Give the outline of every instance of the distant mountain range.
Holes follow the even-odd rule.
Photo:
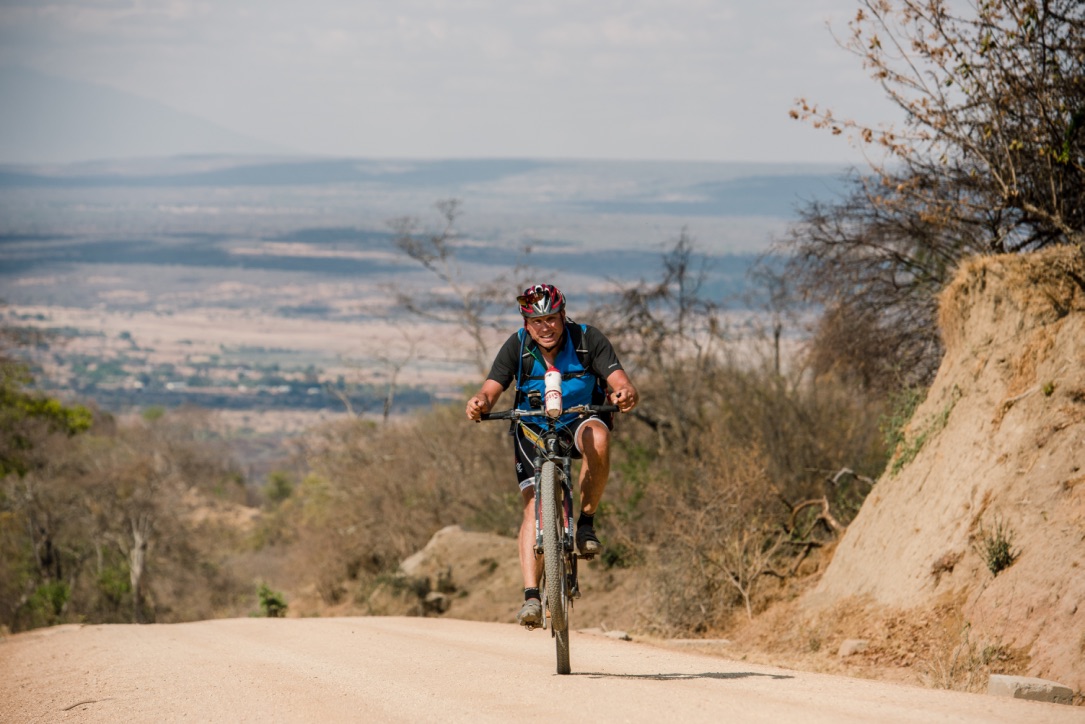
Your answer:
[[[0,188],[56,189],[61,188],[135,188],[318,187],[348,184],[391,192],[415,192],[431,198],[476,198],[481,194],[496,195],[506,203],[560,204],[566,211],[623,216],[638,214],[686,217],[793,217],[796,204],[814,199],[829,199],[841,194],[847,183],[841,168],[813,165],[665,162],[581,161],[504,159],[402,160],[205,155],[139,160],[105,161],[60,165],[0,165]],[[547,189],[544,200],[537,199],[538,189]]]
[[[350,184],[386,195],[413,193],[427,205],[435,198],[463,198],[477,213],[484,197],[493,200],[493,212],[526,205],[564,214],[673,216],[678,218],[747,217],[793,218],[797,203],[837,196],[844,187],[844,168],[825,164],[793,164],[535,159],[367,159],[300,156],[163,105],[112,88],[48,75],[21,67],[0,68],[0,189],[143,188],[308,187]]]
[[[158,157],[188,154],[263,154],[282,153],[286,150],[221,127],[206,120],[153,101],[104,86],[48,75],[22,67],[5,67],[0,72],[0,163],[20,164],[63,163],[114,158]]]

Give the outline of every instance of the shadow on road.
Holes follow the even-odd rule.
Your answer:
[[[699,679],[720,679],[725,680],[755,677],[765,677],[778,680],[795,678],[789,675],[776,675],[751,672],[733,672],[729,673],[717,672],[693,673],[668,673],[646,674],[618,674],[595,672],[572,672],[573,676],[585,676],[591,678],[608,678],[654,680],[663,681]]]

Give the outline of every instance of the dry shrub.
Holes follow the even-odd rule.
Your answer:
[[[899,385],[902,377],[914,377],[920,381],[931,378],[933,374],[931,367],[938,359],[938,352],[929,332],[917,334],[913,329],[925,326],[913,323],[911,331],[901,332],[894,320],[886,322],[883,313],[863,301],[846,300],[828,307],[818,320],[810,342],[808,360],[815,375],[837,377],[863,389],[880,389],[888,391]],[[913,367],[903,368],[910,361]],[[911,375],[903,374],[906,369]],[[927,369],[917,371],[921,366]]]
[[[24,476],[10,475],[2,482],[0,518],[15,525],[0,525],[0,557],[16,565],[0,566],[0,617],[13,630],[70,621],[103,622],[171,622],[236,614],[243,587],[228,569],[227,552],[238,540],[231,530],[234,518],[212,515],[244,498],[243,480],[221,444],[206,434],[204,417],[192,411],[180,411],[126,425],[110,420],[73,439],[47,439],[35,446],[43,461]]]
[[[381,426],[358,420],[325,427],[311,436],[306,445],[307,462],[312,470],[292,497],[282,504],[277,515],[291,521],[298,531],[295,548],[311,583],[315,583],[326,603],[336,603],[343,596],[345,581],[360,580],[363,586],[371,585],[378,575],[395,569],[401,560],[421,548],[438,529],[451,524],[509,535],[514,534],[519,522],[519,495],[514,480],[511,450],[504,423],[467,424],[458,405],[438,409],[401,424]]]
[[[725,626],[736,608],[742,608],[752,617],[755,595],[763,577],[773,573],[773,563],[785,536],[782,528],[773,524],[775,503],[759,450],[717,449],[710,451],[688,476],[676,479],[668,491],[661,491],[660,518],[666,532],[653,571],[651,588],[658,593],[654,605],[656,617],[655,627],[668,633],[683,632],[699,634]]]
[[[922,683],[928,687],[973,692],[985,691],[991,673],[1020,674],[1027,672],[1029,657],[1026,651],[1008,646],[998,640],[987,639],[976,635],[971,624],[956,611],[929,632],[929,637],[925,639],[926,651],[921,654],[916,664],[916,669]]]
[[[736,612],[744,619],[781,594],[777,579],[794,575],[806,555],[833,541],[858,508],[869,487],[860,481],[876,477],[886,459],[878,425],[881,401],[832,378],[815,381],[798,370],[788,378],[756,360],[702,354],[691,360],[666,355],[658,372],[632,372],[643,395],[636,414],[617,416],[611,475],[598,520],[607,566],[644,566],[655,594],[643,617],[646,627],[672,634],[699,634],[727,626]],[[457,404],[403,422],[382,426],[358,420],[329,426],[310,436],[304,448],[308,477],[268,516],[262,528],[267,545],[279,540],[296,560],[295,591],[313,585],[327,604],[363,600],[404,558],[421,548],[437,530],[449,524],[514,536],[519,523],[519,497],[512,479],[512,450],[505,423],[470,424]],[[857,471],[857,475],[839,475],[842,467]]]
[[[885,398],[834,376],[813,377],[800,370],[785,378],[769,369],[732,363],[706,382],[704,390],[708,403],[704,416],[707,434],[700,437],[699,446],[706,450],[722,447],[761,450],[766,475],[772,481],[773,491],[789,509],[802,501],[827,495],[845,524],[854,516],[867,491],[856,492],[830,480],[844,467],[868,478],[876,478],[886,463],[885,441],[879,423],[887,409]]]
[[[644,407],[651,416],[646,424],[620,417],[611,482],[604,502],[602,519],[607,547],[631,564],[645,561],[655,595],[643,617],[646,627],[668,635],[701,635],[733,626],[736,612],[745,620],[772,600],[789,596],[791,577],[820,569],[803,561],[824,546],[831,546],[858,509],[886,461],[885,443],[878,423],[885,408],[882,399],[830,376],[816,381],[798,371],[790,378],[748,360],[725,360],[681,394],[685,407],[681,418],[673,414],[675,381],[690,379],[676,358],[669,374],[639,379]]]
[[[954,350],[967,341],[970,335],[1013,335],[1020,327],[1020,318],[1038,319],[1050,323],[1062,318],[1071,311],[1085,309],[1085,245],[1066,245],[1023,256],[1015,254],[966,258],[961,264],[959,272],[940,294],[938,320],[947,349]],[[993,300],[994,304],[976,304],[980,296]]]

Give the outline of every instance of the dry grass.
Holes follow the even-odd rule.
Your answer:
[[[1010,334],[1021,326],[1020,321],[1023,316],[1052,322],[1072,310],[1085,311],[1085,288],[1081,285],[1085,277],[1085,247],[1070,245],[1055,247],[1031,254],[969,257],[962,265],[955,278],[940,294],[938,321],[948,353],[962,345],[972,330],[999,327]],[[978,324],[973,317],[982,313],[994,315],[993,321],[1013,316],[1017,321],[1004,321],[1002,325]],[[985,303],[977,303],[982,297]]]
[[[998,641],[979,638],[961,614],[963,600],[949,597],[930,607],[907,610],[890,610],[866,600],[847,600],[814,614],[805,609],[797,597],[776,603],[751,623],[739,626],[729,634],[732,641],[728,654],[775,665],[788,665],[797,668],[964,691],[982,691],[991,673],[1022,674],[1028,670],[1029,659],[1026,652],[1006,646]],[[838,653],[843,642],[854,639],[867,641],[866,649],[845,657]]]

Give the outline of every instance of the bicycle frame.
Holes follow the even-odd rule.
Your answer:
[[[566,425],[560,425],[557,419],[542,416],[541,410],[512,409],[496,413],[485,413],[480,418],[484,420],[509,419],[518,424],[526,417],[541,419],[545,429],[532,439],[537,453],[534,459],[535,553],[543,556],[543,628],[547,628],[547,613],[552,621],[551,631],[556,643],[558,674],[570,674],[569,653],[569,629],[568,610],[573,599],[580,597],[576,562],[582,556],[576,552],[573,531],[571,456],[558,449],[561,432]],[[618,411],[615,405],[581,405],[565,409],[564,414],[575,413],[581,416]]]

